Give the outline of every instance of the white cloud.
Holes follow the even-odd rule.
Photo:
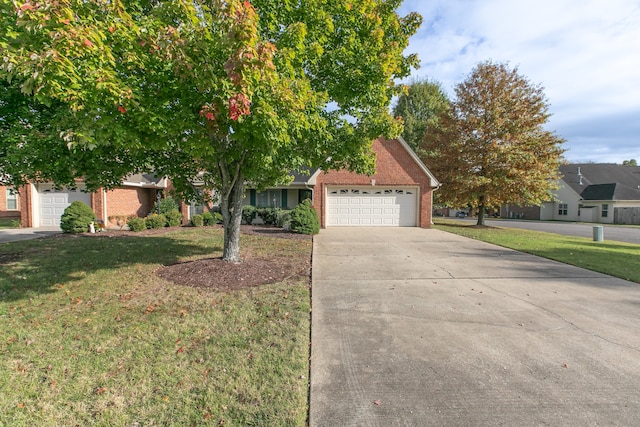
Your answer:
[[[412,38],[408,51],[417,53],[423,65],[411,75],[419,78],[426,77],[439,81],[451,95],[454,85],[464,80],[478,62],[490,59],[497,62],[508,62],[535,84],[543,84],[553,115],[548,127],[567,139],[565,156],[572,161],[620,162],[629,158],[640,159],[640,137],[638,126],[640,119],[640,4],[637,0],[517,0],[408,0],[398,12],[402,15],[415,10],[423,16],[424,22],[418,33]]]

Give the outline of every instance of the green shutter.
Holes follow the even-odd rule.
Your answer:
[[[256,206],[256,191],[255,189],[251,189],[250,192],[250,205],[252,206]]]
[[[283,208],[287,208],[287,198],[288,190],[286,189],[282,189],[281,203],[281,207]]]

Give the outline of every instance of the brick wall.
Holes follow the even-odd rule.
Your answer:
[[[122,215],[126,216],[135,215],[139,217],[146,217],[151,211],[155,202],[155,189],[133,188],[128,187],[126,188],[118,188],[106,191],[106,196],[107,214],[109,217],[117,215]],[[115,225],[115,221],[108,221],[108,224]]]
[[[4,186],[0,186],[0,219],[9,219],[20,220],[20,210],[21,205],[18,194],[17,198],[17,210],[7,210],[7,193],[8,187]]]
[[[372,180],[375,180],[375,186],[404,186],[411,185],[420,187],[419,214],[418,223],[421,228],[430,228],[431,224],[432,196],[432,191],[429,178],[402,145],[398,140],[377,139],[373,144],[373,149],[376,154],[376,173],[370,176],[358,174],[344,170],[321,173],[317,178],[314,193],[314,206],[319,214],[321,226],[325,228],[325,216],[324,207],[326,203],[326,185],[361,185],[365,186],[372,185]]]
[[[37,224],[33,224],[33,218],[32,211],[33,207],[31,203],[32,193],[32,185],[25,185],[19,189],[19,199],[20,215],[21,227],[33,227]]]

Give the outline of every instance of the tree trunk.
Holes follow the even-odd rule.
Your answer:
[[[222,260],[237,263],[241,262],[240,253],[240,229],[242,217],[242,201],[244,190],[244,183],[242,177],[240,176],[232,182],[229,189],[223,189],[223,194],[221,202],[221,211],[223,218],[224,242]]]
[[[478,214],[477,226],[482,226],[484,225],[485,205],[485,199],[484,195],[483,195],[479,197],[478,204],[478,209],[477,216]]]

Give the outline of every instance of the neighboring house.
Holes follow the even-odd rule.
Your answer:
[[[403,139],[388,140],[379,138],[373,142],[373,150],[376,155],[376,173],[370,176],[357,174],[343,170],[337,171],[331,170],[326,172],[319,170],[311,171],[307,174],[295,175],[292,183],[287,186],[271,188],[263,192],[249,191],[244,203],[260,207],[271,207],[292,208],[306,198],[311,198],[318,213],[322,228],[337,226],[404,226],[430,228],[432,221],[432,192],[440,186],[437,180]]]
[[[640,167],[614,164],[568,164],[560,166],[560,172],[563,176],[559,183],[559,189],[554,192],[556,201],[543,203],[541,207],[528,207],[504,206],[502,214],[507,217],[521,217],[527,219],[573,221],[600,223],[631,224],[640,224]]]
[[[116,226],[115,216],[125,217],[132,215],[143,217],[150,213],[154,204],[161,192],[168,189],[168,182],[166,178],[158,178],[150,174],[137,174],[125,178],[122,186],[111,190],[100,189],[94,192],[85,192],[84,182],[78,181],[75,188],[58,188],[52,183],[31,183],[20,188],[17,203],[18,217],[21,221],[22,227],[55,227],[60,225],[60,218],[66,207],[76,200],[83,202],[92,208],[96,215],[98,220],[108,226]],[[0,206],[0,214],[6,215],[6,211]]]

